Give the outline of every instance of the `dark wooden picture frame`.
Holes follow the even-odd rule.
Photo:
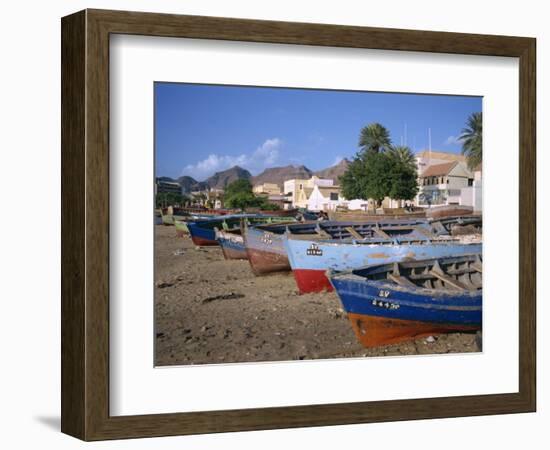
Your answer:
[[[62,431],[84,440],[112,439],[299,427],[512,413],[535,411],[536,405],[536,105],[536,39],[530,38],[342,26],[97,10],[87,10],[62,18],[62,348]],[[109,416],[109,38],[110,34],[124,34],[375,49],[511,57],[519,57],[519,150],[520,189],[519,218],[519,389],[516,393],[249,409],[131,416]]]

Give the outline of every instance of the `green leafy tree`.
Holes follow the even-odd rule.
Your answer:
[[[252,193],[252,186],[249,180],[245,179],[237,179],[231,183],[226,186],[224,193],[226,199],[230,197],[235,194],[242,193]]]
[[[340,180],[344,197],[350,199],[358,198],[369,199],[374,199],[378,206],[386,196],[399,200],[412,200],[418,192],[416,164],[412,152],[406,147],[397,147],[381,153],[359,151]]]
[[[260,205],[260,209],[263,210],[280,210],[280,206],[279,205],[274,203],[270,203],[266,201],[266,202]]]
[[[348,169],[341,178],[342,190],[344,197],[349,199],[360,198],[367,199],[371,198],[377,201],[378,205],[389,194],[392,184],[392,160],[386,155],[382,153],[376,153],[368,152],[355,158],[351,163]]]
[[[391,141],[389,131],[382,125],[378,123],[371,123],[361,129],[359,139],[359,148],[365,153],[377,153],[385,151],[391,147]]]
[[[267,202],[265,198],[255,196],[252,191],[252,186],[249,180],[243,179],[238,179],[227,186],[225,190],[224,196],[226,207],[244,209],[248,207],[260,207]]]
[[[392,161],[392,186],[389,193],[390,198],[402,200],[412,200],[418,192],[418,186],[417,181],[418,177],[416,159],[411,149],[407,146],[394,146],[388,151],[387,155]]]
[[[462,143],[462,153],[466,156],[469,169],[474,169],[482,163],[482,112],[477,112],[472,114],[468,117],[466,127],[462,129],[462,133],[459,137],[459,139]]]
[[[256,206],[257,202],[256,197],[251,193],[241,192],[237,192],[226,198],[226,206],[233,208],[244,209],[251,206]]]
[[[391,180],[392,178],[391,187],[388,196],[391,198],[399,200],[412,200],[418,194],[418,185],[417,181],[418,177],[416,167],[412,168],[412,167],[401,162],[392,161],[392,166]]]
[[[416,170],[416,159],[411,149],[407,146],[392,146],[388,151],[388,155],[395,160],[394,161],[412,169],[412,170]]]

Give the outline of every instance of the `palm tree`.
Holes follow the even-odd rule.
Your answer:
[[[367,152],[378,153],[387,149],[391,146],[391,141],[389,132],[385,127],[378,123],[372,123],[360,129],[359,146],[363,152]]]
[[[407,146],[392,146],[388,151],[388,155],[396,161],[400,162],[406,167],[412,170],[417,170],[416,159],[411,149]]]
[[[462,131],[459,140],[462,141],[462,154],[466,155],[468,166],[471,169],[475,169],[482,161],[482,115],[481,111],[476,113],[472,113],[468,118],[466,126]]]

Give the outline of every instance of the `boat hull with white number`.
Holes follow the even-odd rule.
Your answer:
[[[345,272],[330,272],[329,277],[347,314],[357,338],[366,347],[375,347],[414,339],[425,336],[452,332],[481,330],[482,324],[482,266],[481,253],[463,256],[377,265],[370,266]]]
[[[423,233],[427,236],[431,236],[432,232],[429,223],[424,219],[412,219],[410,220],[387,220],[371,222],[367,221],[357,222],[338,222],[332,221],[310,222],[282,225],[267,225],[252,227],[246,227],[243,231],[245,244],[249,262],[254,273],[260,275],[282,271],[290,271],[291,268],[284,242],[286,233],[297,239],[337,239],[356,238],[360,239],[377,236],[383,238],[399,235],[407,235],[414,231]]]
[[[407,260],[428,259],[452,256],[460,256],[475,253],[480,253],[482,249],[482,243],[470,243],[464,244],[457,240],[430,239],[418,233],[414,233],[405,237],[392,239],[335,240],[323,240],[317,241],[287,238],[285,242],[288,259],[300,293],[308,293],[334,290],[326,274],[327,270],[343,271],[373,264],[382,264]]]

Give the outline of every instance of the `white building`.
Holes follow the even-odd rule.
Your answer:
[[[349,210],[361,210],[366,211],[369,207],[369,202],[368,200],[358,199],[354,199],[346,202],[346,205]],[[373,202],[371,200],[370,205],[371,210],[372,208],[372,204]]]
[[[307,201],[307,209],[311,211],[326,211],[335,210],[337,206],[347,206],[346,200],[341,196],[340,187],[338,186],[323,186],[315,185]]]
[[[333,179],[322,179],[316,176],[312,176],[310,179],[296,179],[286,180],[284,183],[284,193],[289,199],[294,207],[307,208],[308,200],[312,193],[315,186],[324,187],[328,187],[333,186]]]
[[[467,167],[465,162],[453,161],[429,166],[419,175],[419,191],[416,201],[418,206],[443,205],[461,205],[461,190],[464,188],[473,187],[474,175]]]
[[[480,213],[482,210],[482,174],[481,170],[476,170],[474,173],[474,178],[472,186],[466,187],[461,189],[461,199],[460,204],[464,206],[472,206],[474,213]]]

